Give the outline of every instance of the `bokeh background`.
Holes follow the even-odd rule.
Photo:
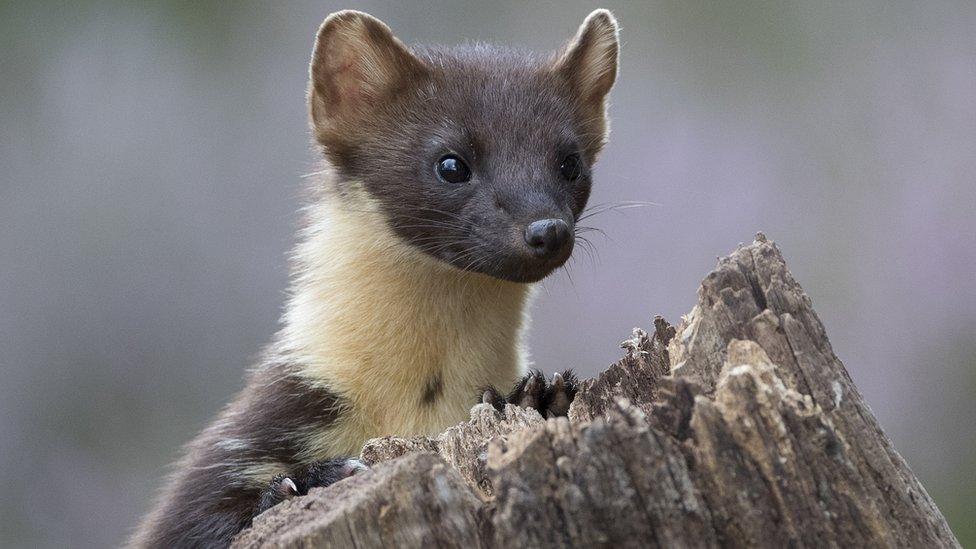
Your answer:
[[[0,2],[0,487],[0,546],[101,547],[118,545],[148,506],[177,450],[241,387],[243,372],[275,330],[287,282],[285,255],[292,244],[304,174],[314,170],[305,113],[306,64],[315,31],[326,13],[346,6],[364,9],[387,21],[406,42],[497,41],[535,50],[552,50],[569,37],[594,5],[585,2],[405,2]],[[598,215],[597,259],[576,258],[570,272],[549,279],[535,306],[532,342],[537,363],[548,371],[569,366],[592,375],[620,356],[616,344],[658,312],[674,322],[694,304],[697,285],[716,260],[761,229],[778,242],[827,326],[832,342],[891,438],[943,509],[964,545],[976,543],[976,115],[976,4],[970,0],[821,2],[606,1],[624,27],[621,72],[613,97],[613,136],[597,170],[594,204],[636,200],[660,205]]]

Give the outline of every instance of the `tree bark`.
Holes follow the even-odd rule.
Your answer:
[[[374,468],[350,479],[284,503],[256,518],[253,527],[238,536],[234,547],[646,547],[791,546],[960,547],[941,513],[885,435],[832,348],[807,295],[793,278],[776,246],[760,234],[752,245],[739,247],[704,279],[694,309],[674,328],[658,317],[652,335],[638,329],[624,345],[625,357],[595,378],[585,381],[566,418],[544,420],[534,411],[511,407],[501,414],[485,404],[474,407],[471,419],[435,437],[385,438],[368,441],[361,456]]]

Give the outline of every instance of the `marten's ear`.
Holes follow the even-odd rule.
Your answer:
[[[310,87],[309,98],[312,121],[317,133],[335,128],[343,122],[351,122],[359,115],[369,112],[371,107],[385,100],[413,79],[422,75],[426,70],[424,64],[410,52],[406,46],[394,36],[387,25],[366,13],[350,10],[332,13],[324,21],[319,29],[310,64]]]
[[[616,80],[619,47],[617,22],[610,11],[603,9],[597,9],[586,18],[573,39],[560,54],[555,64],[556,70],[569,80],[579,98],[587,102],[602,102]]]
[[[598,127],[592,128],[598,136],[599,142],[596,147],[601,147],[606,133],[605,113],[607,96],[616,79],[619,52],[618,25],[612,13],[605,9],[596,9],[585,19],[574,38],[558,55],[553,65],[554,71],[568,83],[585,119],[593,121]]]

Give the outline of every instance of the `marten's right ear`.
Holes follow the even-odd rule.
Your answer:
[[[369,112],[373,106],[385,100],[408,82],[422,75],[426,70],[424,64],[409,51],[405,45],[394,36],[387,25],[366,13],[346,10],[334,13],[327,17],[319,29],[311,60],[309,101],[313,126],[319,136]]]

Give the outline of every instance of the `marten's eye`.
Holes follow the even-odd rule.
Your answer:
[[[455,155],[451,154],[442,157],[437,162],[435,167],[438,177],[445,182],[454,184],[466,182],[471,179],[471,173],[465,162]]]
[[[574,181],[580,178],[583,174],[583,168],[581,159],[579,155],[574,153],[569,155],[564,158],[559,168],[561,177],[569,181]]]

